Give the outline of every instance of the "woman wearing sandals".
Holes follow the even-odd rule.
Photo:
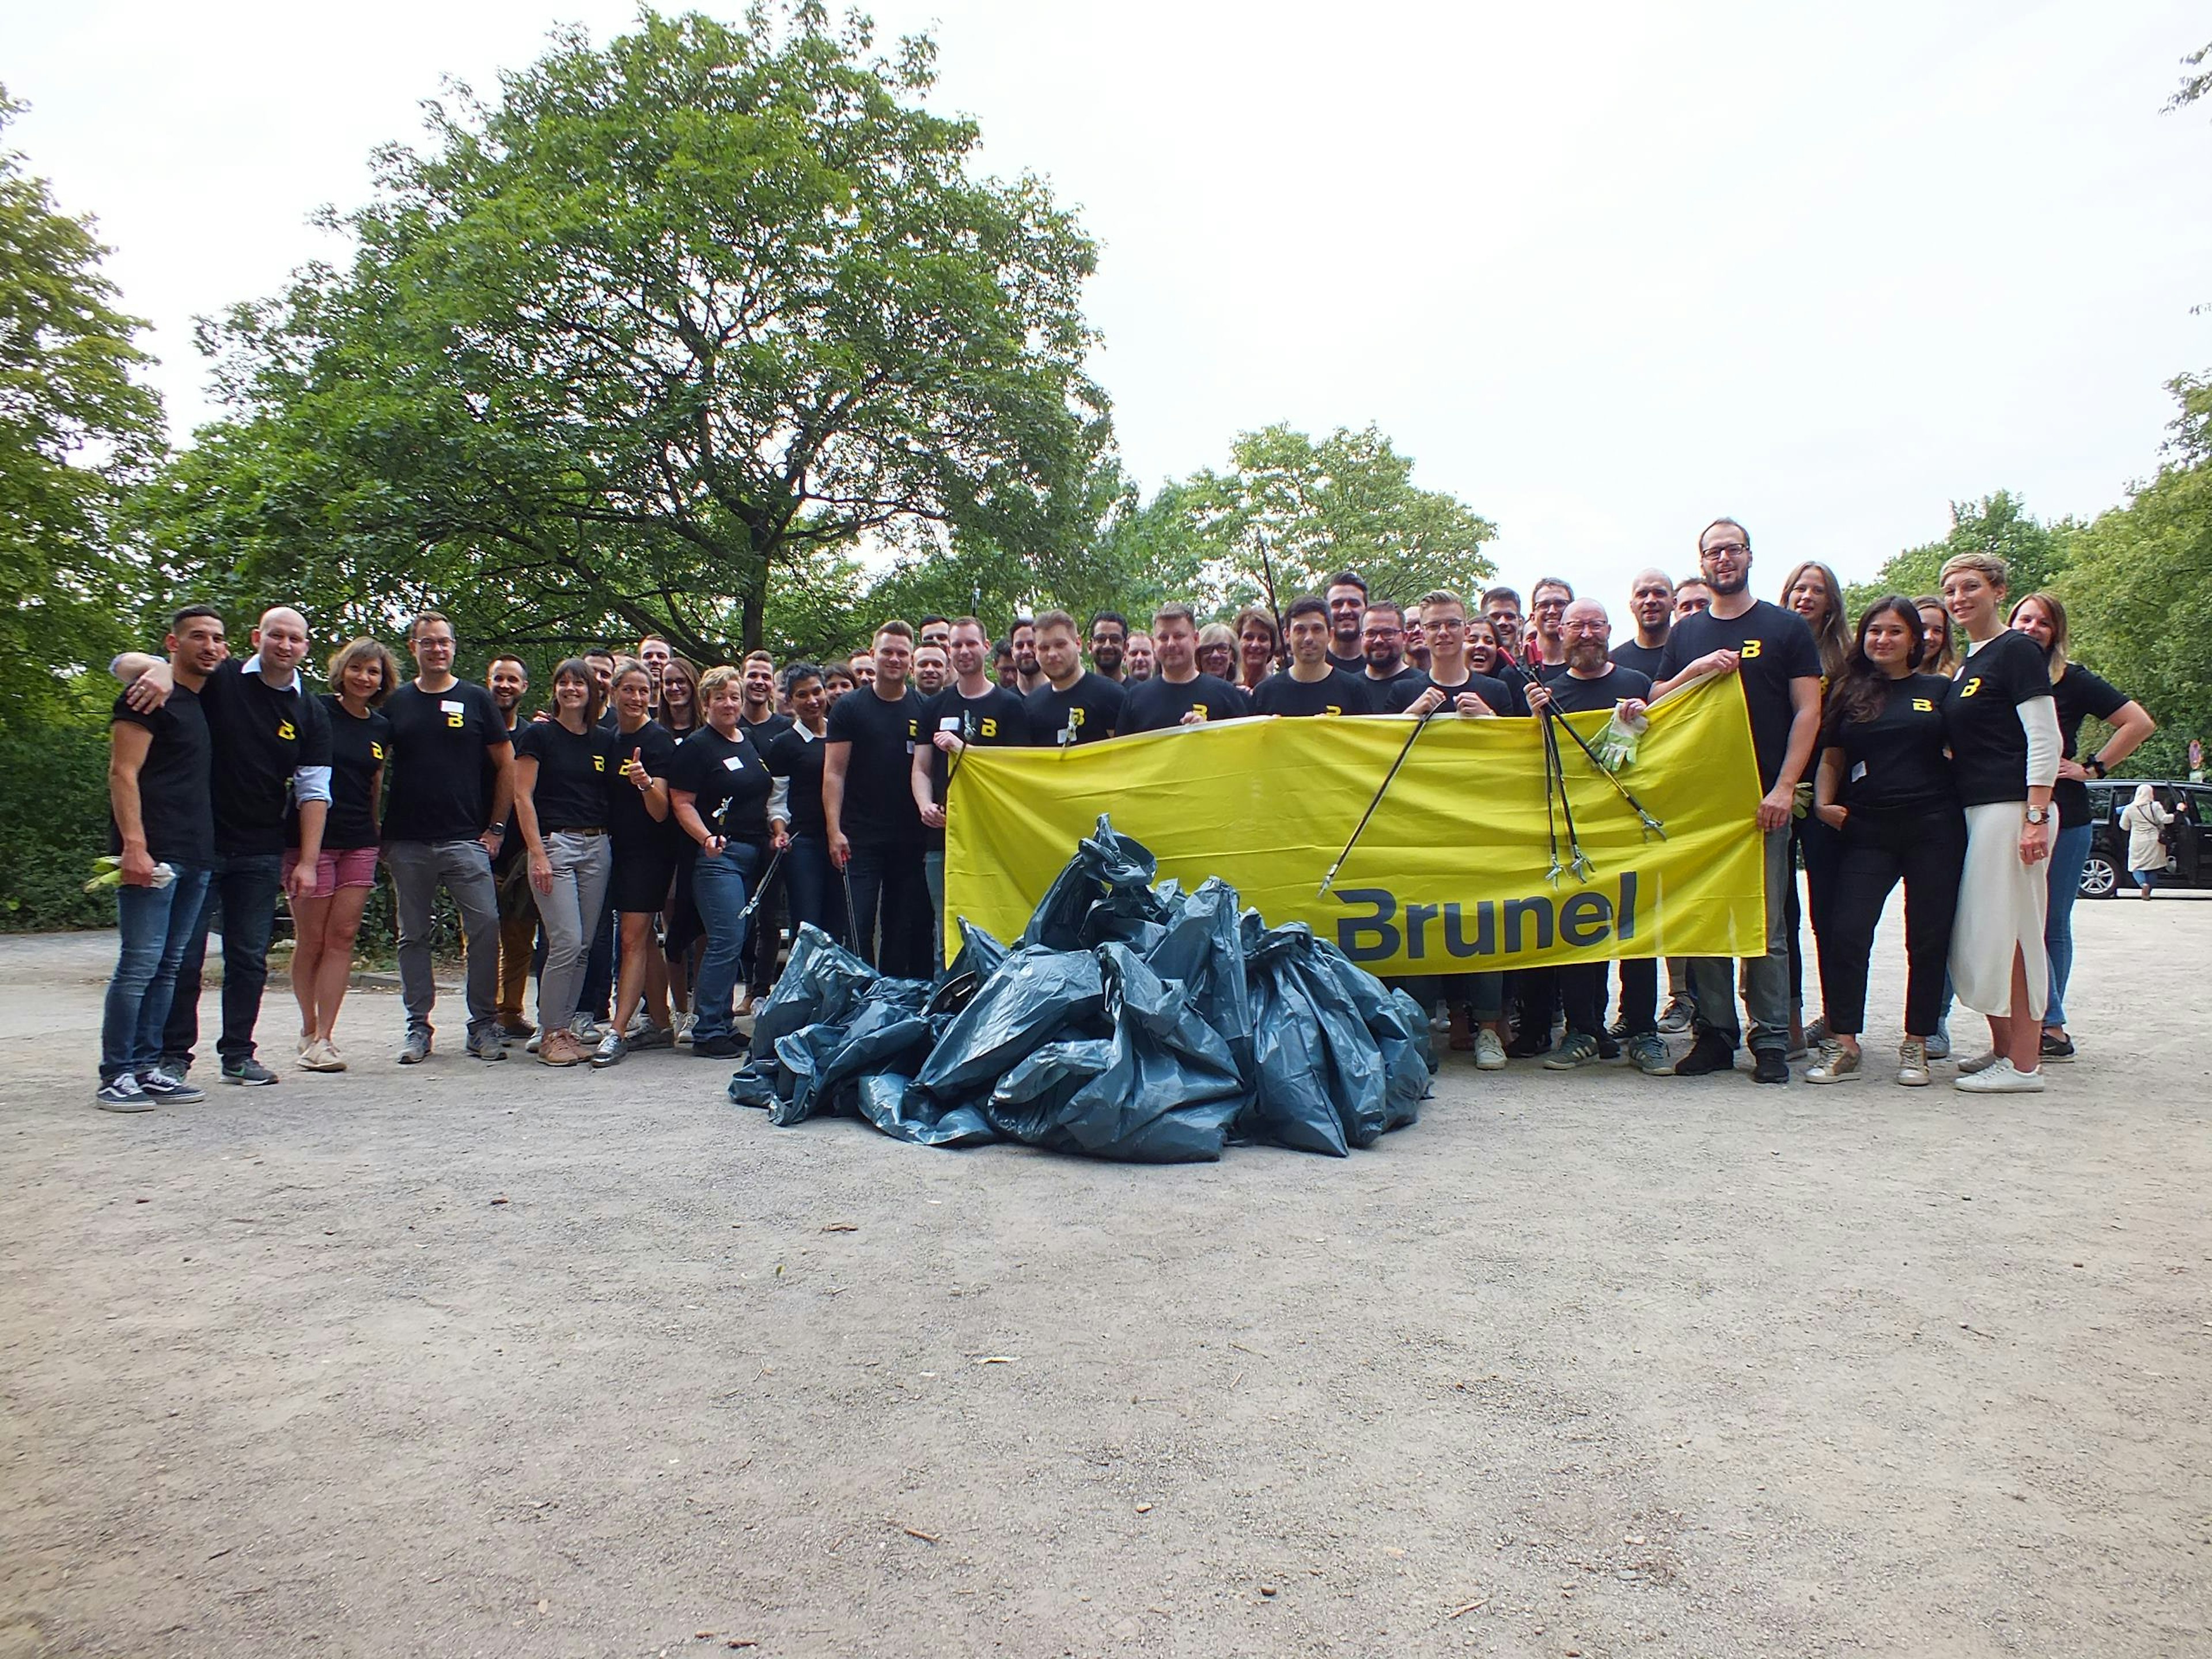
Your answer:
[[[299,1060],[302,1071],[342,1073],[347,1065],[334,1040],[335,1020],[349,984],[354,950],[367,900],[376,882],[381,784],[392,726],[379,709],[401,679],[393,653],[374,640],[359,637],[334,654],[326,671],[336,693],[324,695],[332,731],[331,793],[313,896],[290,901],[296,935],[291,981],[303,1018]],[[288,887],[298,852],[296,821],[292,823],[283,872]]]
[[[545,958],[539,977],[539,1060],[548,1066],[574,1066],[592,1057],[571,1030],[598,917],[604,914],[612,862],[607,827],[614,733],[599,724],[603,695],[589,663],[580,657],[564,659],[555,671],[550,718],[532,723],[520,733],[515,744],[515,817],[525,842],[531,884],[545,939]]]
[[[1959,1001],[1989,1017],[1992,1048],[1987,1054],[1960,1065],[1955,1087],[1972,1092],[2041,1091],[2040,1043],[2050,981],[2043,935],[2049,902],[2045,872],[2055,830],[2051,799],[2061,756],[2058,720],[2045,653],[2032,638],[2006,626],[2007,566],[1995,556],[1962,553],[1943,565],[1941,583],[1947,608],[1966,643],[1944,713],[1956,784],[1967,823],[1967,851],[1948,963]]]
[[[1876,929],[1889,893],[1902,879],[1905,890],[1908,982],[1897,1083],[1923,1087],[1931,1081],[1926,1046],[1942,1013],[1946,969],[1966,844],[1966,830],[1946,752],[1945,708],[1953,687],[1939,676],[1913,672],[1923,647],[1923,625],[1911,601],[1893,593],[1865,611],[1844,672],[1827,694],[1815,784],[1815,814],[1839,839],[1828,927],[1815,934],[1824,1006],[1830,1029],[1819,1060],[1805,1073],[1808,1084],[1840,1084],[1859,1079],[1869,962]]]
[[[678,749],[675,738],[649,714],[652,680],[646,665],[634,661],[618,669],[609,689],[617,714],[611,746],[617,780],[609,787],[609,824],[612,857],[610,896],[618,921],[617,988],[613,1020],[589,1056],[592,1066],[601,1069],[618,1063],[633,1049],[670,1047],[675,1039],[668,1002],[668,973],[653,931],[655,916],[666,903],[675,866],[675,830],[666,778]],[[647,1009],[647,1024],[634,1035],[627,1035],[641,1004]]]

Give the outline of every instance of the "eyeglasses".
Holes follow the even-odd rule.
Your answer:
[[[1385,626],[1370,626],[1364,630],[1364,637],[1380,638],[1397,637],[1404,631],[1401,629]]]
[[[1749,555],[1750,550],[1747,544],[1741,543],[1727,543],[1701,550],[1701,559],[1710,561],[1742,557]]]

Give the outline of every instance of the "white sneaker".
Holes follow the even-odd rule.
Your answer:
[[[676,1018],[675,1030],[672,1041],[675,1046],[688,1047],[691,1045],[693,1027],[696,1022],[696,1013],[685,1012]]]
[[[1929,1058],[1922,1040],[1908,1036],[1900,1043],[1896,1082],[1901,1086],[1921,1087],[1929,1085],[1931,1080],[1928,1062]]]
[[[1954,1087],[1964,1091],[1980,1093],[2040,1092],[2045,1091],[2045,1082],[2039,1070],[2024,1073],[2018,1071],[2008,1058],[2000,1058],[1981,1069],[1954,1079]]]
[[[1998,1062],[1999,1057],[1993,1050],[1988,1050],[1958,1063],[1957,1071],[1960,1078],[1979,1073]]]
[[[1475,1040],[1475,1064],[1479,1070],[1495,1071],[1505,1068],[1509,1058],[1496,1032],[1486,1025],[1478,1029]]]

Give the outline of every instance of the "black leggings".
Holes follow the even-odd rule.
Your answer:
[[[1863,1030],[1869,969],[1874,937],[1888,895],[1901,878],[1905,890],[1905,925],[1908,980],[1904,1030],[1923,1037],[1935,1032],[1942,1011],[1949,945],[1961,878],[1966,838],[1963,813],[1954,805],[1936,810],[1852,811],[1847,817],[1824,932],[1815,933],[1824,1000],[1831,1030],[1856,1037]]]

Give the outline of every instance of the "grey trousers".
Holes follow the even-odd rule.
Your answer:
[[[1741,994],[1751,1024],[1748,1046],[1754,1052],[1786,1052],[1790,1012],[1788,955],[1785,909],[1789,887],[1794,877],[1790,863],[1790,830],[1788,824],[1764,834],[1766,953],[1741,959]],[[1736,962],[1727,957],[1698,957],[1689,960],[1691,991],[1699,1027],[1717,1033],[1734,1048],[1742,1038],[1736,1008]]]
[[[598,922],[605,910],[611,867],[611,841],[605,832],[592,835],[556,830],[542,838],[553,877],[550,893],[532,887],[545,939],[545,957],[539,975],[538,1021],[542,1032],[549,1033],[568,1026],[574,1016]]]
[[[489,855],[480,841],[385,842],[381,856],[392,877],[398,926],[398,957],[408,1030],[428,1033],[435,993],[431,942],[433,907],[436,889],[441,883],[454,899],[465,933],[467,1030],[471,1038],[493,1026],[496,1014],[499,932],[497,895]]]

